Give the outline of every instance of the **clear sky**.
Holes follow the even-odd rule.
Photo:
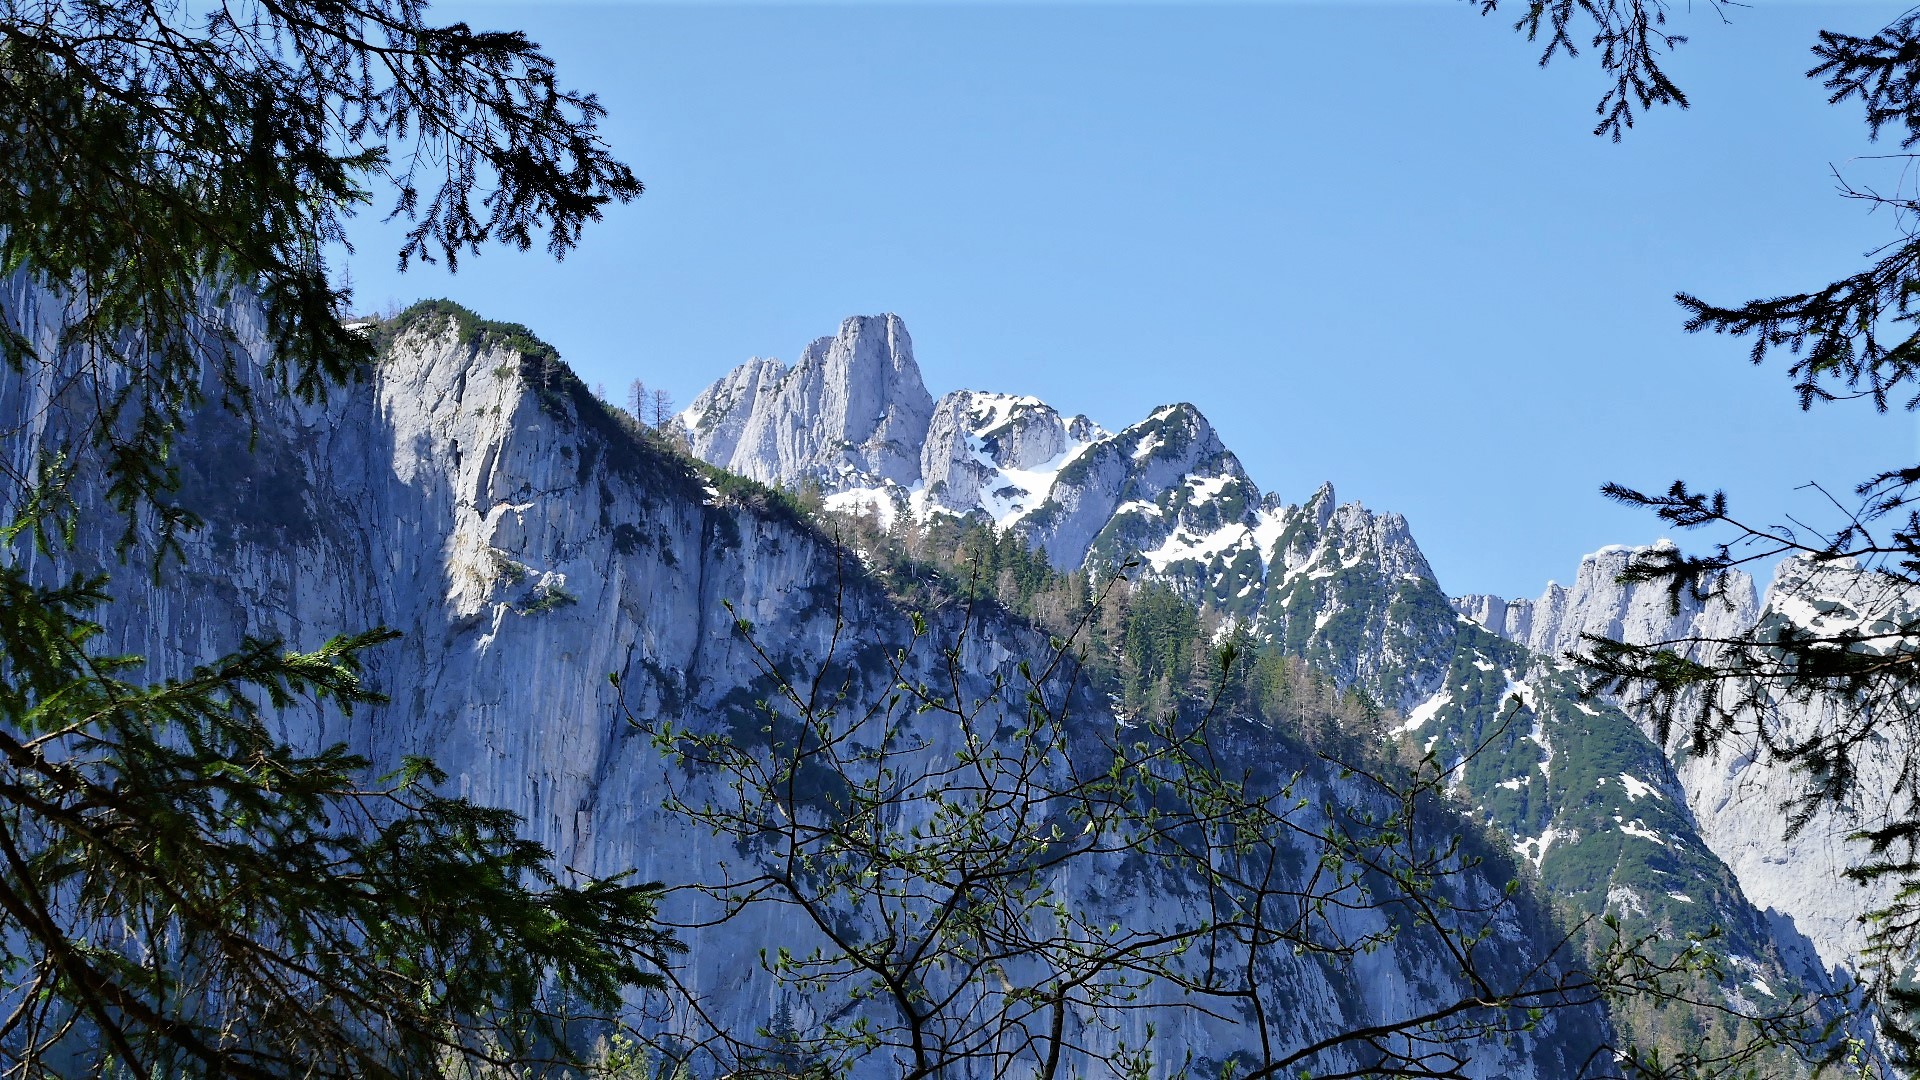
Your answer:
[[[527,31],[556,57],[569,85],[597,91],[610,111],[605,134],[648,186],[642,199],[614,209],[565,263],[494,249],[449,277],[433,266],[395,275],[391,234],[366,218],[350,268],[361,308],[444,294],[495,318],[525,322],[615,397],[636,376],[682,403],[750,354],[789,359],[848,315],[896,311],[906,320],[931,392],[968,388],[1030,393],[1118,429],[1168,401],[1196,403],[1261,487],[1296,502],[1330,479],[1343,499],[1405,514],[1447,591],[1536,595],[1549,577],[1568,581],[1583,551],[1662,536],[1658,522],[1600,499],[1603,480],[1663,488],[1676,477],[1726,489],[1756,520],[1821,519],[1822,502],[1796,486],[1818,479],[1842,492],[1867,472],[1913,463],[1915,419],[1852,403],[1801,414],[1779,365],[1751,368],[1742,341],[1683,335],[1676,289],[1728,302],[1825,284],[1893,235],[1893,223],[1835,195],[1834,167],[1862,180],[1890,179],[1853,108],[1831,106],[1804,73],[1816,28],[1875,29],[1903,6],[1865,3],[1729,8],[1727,25],[1703,2],[1675,16],[1692,38],[1672,64],[1694,108],[1655,112],[1619,146],[1589,134],[1602,79],[1589,56],[1540,70],[1527,42],[1461,1],[1184,4],[581,4],[443,0],[429,15]]]

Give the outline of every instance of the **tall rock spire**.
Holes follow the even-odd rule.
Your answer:
[[[788,482],[811,477],[833,490],[889,481],[908,487],[920,480],[920,453],[933,411],[933,401],[925,388],[904,322],[895,314],[846,318],[836,335],[810,343],[790,370],[768,360],[751,360],[702,393],[682,417],[697,455],[762,482]]]

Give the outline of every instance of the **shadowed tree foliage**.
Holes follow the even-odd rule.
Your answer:
[[[1483,15],[1495,15],[1510,9],[1521,11],[1512,27],[1541,48],[1539,64],[1546,67],[1556,56],[1578,57],[1583,48],[1592,48],[1609,83],[1596,107],[1598,119],[1593,133],[1618,140],[1634,125],[1636,114],[1664,104],[1687,108],[1689,99],[1663,68],[1663,56],[1688,39],[1672,30],[1669,18],[1673,5],[1666,0],[1525,0],[1502,7],[1502,0],[1466,0]],[[1722,13],[1722,0],[1708,0],[1707,6],[1716,14]]]
[[[63,340],[94,369],[98,420],[87,429],[123,513],[139,507],[170,527],[192,523],[191,511],[144,498],[174,482],[169,440],[211,382],[230,406],[246,409],[251,393],[225,302],[236,289],[261,301],[270,375],[278,388],[313,400],[331,383],[364,375],[374,346],[344,324],[346,295],[330,280],[324,248],[345,241],[344,220],[384,190],[389,214],[410,225],[398,260],[456,261],[492,241],[564,255],[608,202],[636,197],[642,185],[597,137],[602,108],[592,96],[564,89],[551,62],[524,34],[428,23],[422,0],[0,0],[0,116],[7,117],[0,167],[9,197],[0,208],[0,273],[27,270],[71,299]],[[16,373],[34,361],[32,344],[11,330],[0,335],[0,356]]]
[[[513,815],[437,795],[438,772],[416,759],[386,777],[340,747],[298,749],[275,736],[274,714],[317,703],[346,710],[381,700],[360,678],[362,654],[393,635],[379,630],[341,636],[308,653],[253,639],[232,654],[158,682],[134,677],[139,658],[102,655],[94,646],[105,579],[61,569],[82,524],[122,533],[122,551],[162,574],[197,517],[178,502],[177,435],[212,403],[251,419],[256,392],[291,393],[309,401],[369,371],[377,342],[345,322],[347,295],[328,276],[326,245],[344,242],[343,220],[382,192],[408,229],[398,260],[455,261],[494,241],[564,255],[607,203],[637,196],[641,184],[600,142],[598,102],[559,84],[552,62],[523,34],[428,23],[420,0],[0,0],[0,185],[0,275],[46,288],[40,311],[0,310],[0,377],[43,386],[64,416],[48,426],[37,466],[0,465],[0,534],[0,1071],[9,1076],[414,1077],[567,1060],[566,1019],[616,1008],[674,943],[650,922],[658,889],[631,881],[559,877]]]
[[[1706,528],[1722,539],[1703,555],[1658,547],[1635,558],[1622,580],[1664,583],[1672,599],[1710,600],[1729,585],[1725,570],[1786,555],[1845,571],[1846,618],[1817,607],[1810,618],[1771,618],[1739,634],[1631,644],[1589,637],[1585,657],[1600,687],[1650,710],[1664,739],[1678,736],[1697,754],[1732,740],[1769,760],[1791,765],[1802,779],[1786,826],[1797,830],[1826,808],[1844,810],[1860,800],[1863,769],[1878,772],[1890,800],[1857,839],[1863,843],[1852,877],[1890,883],[1892,901],[1869,917],[1868,961],[1877,967],[1889,1041],[1907,1068],[1920,1064],[1920,995],[1911,979],[1920,958],[1920,515],[1914,510],[1920,466],[1896,464],[1859,482],[1850,496],[1830,496],[1829,525],[1770,525],[1735,511],[1726,495],[1677,481],[1661,494],[1609,483],[1603,493],[1680,528]],[[1806,75],[1826,89],[1831,105],[1860,109],[1871,138],[1898,140],[1896,151],[1850,164],[1849,169],[1887,169],[1888,187],[1839,176],[1842,195],[1888,211],[1893,233],[1860,270],[1827,283],[1792,282],[1786,294],[1728,304],[1680,292],[1686,330],[1746,338],[1752,363],[1782,362],[1802,408],[1860,399],[1878,411],[1920,408],[1920,329],[1914,304],[1920,292],[1920,201],[1912,166],[1920,134],[1920,8],[1880,26],[1819,31]],[[1584,35],[1615,85],[1601,102],[1598,132],[1618,137],[1632,121],[1625,105],[1687,104],[1660,68],[1662,54],[1685,40],[1666,31],[1669,5],[1660,0],[1546,0],[1529,4],[1515,27],[1547,45],[1540,62],[1575,54]],[[1499,5],[1481,0],[1483,14]]]
[[[0,566],[0,751],[6,762],[0,800],[0,968],[6,972],[0,1058],[10,1076],[92,1074],[103,1059],[152,1075],[416,1077],[560,1056],[558,1023],[571,1011],[617,1009],[623,988],[657,983],[648,966],[668,943],[651,928],[654,887],[616,880],[561,884],[541,846],[519,838],[514,815],[435,794],[440,776],[427,761],[409,760],[394,775],[368,782],[369,763],[335,747],[306,754],[272,738],[264,716],[304,698],[350,707],[380,701],[359,680],[357,653],[394,635],[382,631],[334,639],[312,653],[289,653],[259,640],[180,679],[148,685],[122,679],[138,658],[92,656],[86,611],[104,601],[97,578],[45,589]]]

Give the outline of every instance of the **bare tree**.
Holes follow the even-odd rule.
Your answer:
[[[1607,995],[1626,991],[1679,1002],[1706,950],[1656,962],[1645,941],[1553,930],[1543,901],[1502,883],[1502,847],[1464,827],[1445,796],[1452,770],[1321,758],[1278,728],[1224,715],[1220,696],[1180,699],[1162,715],[1104,721],[1080,674],[1073,632],[992,674],[968,665],[1016,641],[992,639],[984,607],[913,617],[893,649],[849,631],[842,585],[825,655],[807,659],[763,642],[744,618],[735,624],[759,671],[746,707],[687,726],[656,718],[634,718],[673,762],[668,810],[727,839],[744,857],[676,890],[703,911],[678,929],[711,929],[777,906],[807,930],[790,942],[766,942],[765,971],[814,1018],[806,1034],[729,1031],[692,982],[675,982],[675,1016],[695,1018],[662,1044],[716,1072],[746,1074],[778,1052],[806,1063],[807,1075],[843,1075],[857,1061],[889,1060],[903,1078],[961,1075],[1199,1075],[1200,1061],[1155,1061],[1155,1025],[1218,1033],[1239,1077],[1467,1077],[1537,1029],[1544,1013],[1573,1010],[1554,1030],[1579,1047],[1565,1076],[1620,1077],[1630,1057],[1613,1053],[1598,1011]],[[1345,972],[1378,952],[1441,959],[1423,969],[1432,983],[1408,1001],[1307,1021],[1289,997],[1302,980]],[[1238,658],[1229,647],[1219,658],[1222,687]],[[1591,1037],[1569,1038],[1584,1014]]]

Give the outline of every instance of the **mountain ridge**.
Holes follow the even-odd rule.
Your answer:
[[[99,644],[113,652],[151,655],[156,675],[179,674],[248,635],[299,642],[370,624],[400,629],[401,641],[368,657],[366,676],[392,703],[346,716],[298,706],[275,716],[287,739],[339,743],[379,763],[418,753],[435,759],[453,792],[512,811],[562,867],[689,883],[751,855],[664,811],[664,797],[686,778],[622,717],[624,710],[700,727],[757,724],[751,701],[763,697],[738,620],[749,620],[775,660],[806,667],[843,655],[850,693],[883,701],[901,677],[880,659],[911,641],[914,623],[829,537],[740,482],[693,467],[615,416],[551,356],[463,329],[460,318],[429,312],[394,325],[383,361],[367,380],[309,404],[274,393],[257,337],[250,376],[260,380],[256,423],[223,422],[218,404],[191,418],[180,440],[186,494],[204,507],[209,526],[187,536],[162,585],[139,573],[115,576]],[[1261,968],[1263,984],[1292,1003],[1271,1029],[1286,1044],[1404,1014],[1448,986],[1447,965],[1413,938],[1387,942],[1349,965],[1278,956]],[[752,1032],[784,1001],[757,956],[783,946],[803,953],[814,939],[791,915],[759,906],[716,928],[695,894],[677,893],[662,910],[683,924],[690,959],[675,980],[700,1008],[648,1020]],[[1546,1080],[1573,1074],[1607,1033],[1605,1013],[1587,1005],[1477,1047],[1469,1076]],[[56,351],[28,378],[0,381],[0,425],[9,462],[24,464],[86,432],[57,399],[88,389]],[[1232,1018],[1190,1011],[1150,1032],[1138,1012],[1086,1030],[1093,1049],[1153,1047],[1162,1060],[1220,1064],[1249,1034]],[[927,616],[964,670],[960,696],[991,699],[996,679],[1017,680],[1017,662],[1048,647],[1035,630],[994,616],[962,632],[951,608]],[[1105,872],[1062,882],[1074,900],[1140,927],[1204,916],[1193,891]],[[1263,768],[1310,770],[1307,805],[1367,805],[1363,793],[1277,738],[1255,744]],[[44,342],[57,305],[19,273],[0,285],[0,312],[30,340]],[[1559,939],[1541,910],[1497,927],[1497,944],[1523,966]],[[791,1003],[796,1022],[812,1030],[845,1004],[800,992]],[[85,568],[111,566],[111,536],[87,534],[72,557]],[[1072,706],[1090,730],[1113,730],[1121,721],[1086,694]],[[903,460],[886,443],[863,437],[851,451],[886,468]],[[1334,915],[1330,932],[1362,934],[1373,915]],[[1470,877],[1473,903],[1500,899],[1502,882]],[[98,511],[104,493],[85,476],[75,494]],[[951,735],[927,729],[937,753],[956,754]],[[1359,1052],[1339,1051],[1328,1066],[1359,1067]],[[890,1064],[878,1056],[855,1076],[884,1075]],[[1317,852],[1300,852],[1298,871],[1318,866]]]
[[[1156,580],[1406,717],[1399,732],[1458,768],[1458,788],[1563,898],[1579,909],[1705,932],[1715,922],[1728,923],[1730,954],[1752,967],[1760,987],[1784,975],[1825,989],[1859,954],[1837,944],[1831,890],[1799,895],[1749,856],[1778,837],[1778,813],[1729,816],[1704,802],[1706,768],[1656,744],[1647,725],[1606,702],[1590,702],[1561,658],[1585,631],[1632,636],[1731,628],[1758,610],[1750,581],[1735,582],[1726,611],[1695,603],[1672,615],[1652,593],[1619,594],[1614,581],[1631,551],[1617,546],[1589,556],[1571,589],[1552,586],[1539,601],[1444,596],[1404,517],[1339,501],[1330,482],[1297,506],[1263,494],[1197,408],[1185,403],[1155,408],[1144,421],[1108,432],[1089,422],[1079,443],[1053,437],[1062,414],[1036,398],[971,390],[941,395],[934,414],[951,417],[955,433],[922,449],[923,472],[909,483],[807,461],[770,482],[820,484],[829,507],[871,507],[883,519],[978,515],[1046,555],[1056,568],[1102,572],[1120,568]],[[1010,481],[997,439],[1015,417],[1047,437],[1032,444],[1055,453],[1038,470],[1023,456]],[[681,414],[696,454],[716,425],[732,422],[708,392],[708,409]],[[964,470],[966,482],[933,489],[924,463],[952,459],[945,478]],[[1760,907],[1747,902],[1750,887],[1767,898]],[[1670,880],[1697,880],[1701,887],[1670,887]]]
[[[1864,853],[1849,837],[1876,822],[1867,807],[1889,804],[1897,770],[1873,745],[1863,749],[1855,807],[1824,806],[1789,836],[1785,803],[1804,781],[1790,769],[1743,742],[1727,741],[1703,757],[1690,752],[1688,731],[1675,730],[1666,747],[1707,844],[1736,871],[1755,903],[1790,920],[1812,939],[1827,965],[1858,966],[1867,940],[1863,917],[1892,899],[1890,883],[1861,884],[1845,878],[1845,870]],[[1475,594],[1455,599],[1456,610],[1497,634],[1551,656],[1567,656],[1583,649],[1582,635],[1591,634],[1635,644],[1670,642],[1685,656],[1711,657],[1715,642],[1771,621],[1821,629],[1824,619],[1842,616],[1870,620],[1890,607],[1911,604],[1902,596],[1880,595],[1876,575],[1847,563],[1783,559],[1764,593],[1757,593],[1752,578],[1738,569],[1726,571],[1723,586],[1702,597],[1687,591],[1672,597],[1661,583],[1621,583],[1618,579],[1633,557],[1674,545],[1666,542],[1645,547],[1611,546],[1583,557],[1571,589],[1551,583],[1536,602]],[[1824,721],[1817,711],[1789,702],[1783,704],[1784,734],[1816,728]],[[1659,738],[1652,716],[1628,710],[1650,740]]]

